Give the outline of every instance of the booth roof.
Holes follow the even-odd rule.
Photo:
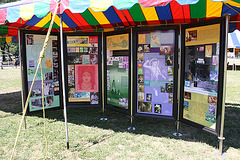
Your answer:
[[[76,0],[61,0],[60,6],[58,10],[58,14],[54,20],[53,31],[59,31],[60,21],[60,13],[63,17],[63,31],[76,31],[81,30],[100,31],[107,28],[126,28],[130,26],[134,26],[170,24],[174,23],[176,24],[191,23],[224,16],[224,14],[229,13],[231,14],[230,21],[235,21],[240,20],[239,10],[240,12],[240,0],[229,0],[227,1],[219,0],[161,0],[84,0],[78,1]],[[34,30],[46,30],[49,26],[53,11],[56,6],[58,0],[23,0],[15,2],[0,5],[0,24],[13,27]],[[230,28],[240,28],[240,25],[235,23],[231,23]]]

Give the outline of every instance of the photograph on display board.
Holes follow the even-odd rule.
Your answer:
[[[175,40],[174,42],[175,30],[166,30],[162,31],[159,30],[155,31],[142,31],[137,33],[138,37],[142,38],[140,43],[138,38],[137,51],[137,62],[138,70],[137,74],[138,100],[138,106],[137,112],[143,114],[151,114],[169,116],[173,116],[173,86],[174,64],[174,48]]]
[[[75,65],[75,91],[78,92],[98,92],[98,65]]]
[[[120,34],[118,35],[111,35],[106,37],[107,67],[107,104],[112,105],[115,107],[118,107],[122,109],[128,109],[128,96],[129,98],[128,91],[129,91],[128,84],[129,56],[128,58],[129,52],[129,34]]]
[[[57,36],[50,36],[49,43],[46,49],[45,54],[45,59],[43,62],[43,75],[44,83],[43,81],[44,89],[44,104],[46,109],[56,107],[60,107],[60,103],[59,82],[59,72],[58,49],[58,45]],[[30,34],[26,34],[26,54],[27,70],[28,90],[30,89],[33,78],[36,70],[37,64],[37,59],[39,58],[39,54],[42,49],[42,45],[44,41],[45,37],[44,35]],[[41,96],[42,96],[41,78],[41,74],[39,70],[36,77],[36,80],[30,97],[30,101],[29,112],[34,111],[41,110],[42,108]]]
[[[216,106],[217,102],[218,88],[219,58],[218,57],[219,53],[220,33],[220,24],[213,24],[204,26],[186,29],[185,46],[185,65],[184,69],[185,73],[184,82],[183,118],[185,119],[215,130],[216,128],[216,112],[217,108]],[[206,40],[206,35],[209,37]]]

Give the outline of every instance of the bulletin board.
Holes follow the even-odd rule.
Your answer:
[[[185,122],[189,124],[203,129],[214,134],[218,134],[219,130],[219,126],[221,121],[222,99],[223,94],[224,52],[224,34],[225,28],[224,23],[224,19],[216,19],[218,20],[205,21],[207,22],[183,26],[182,31],[182,64],[183,62],[182,69],[181,94],[181,121]]]
[[[101,42],[101,38],[99,34],[83,33],[79,34],[75,33],[70,33],[68,34],[64,34],[65,46],[64,52],[65,60],[65,69],[66,77],[65,75],[66,83],[66,89],[67,101],[68,107],[100,107],[101,101],[100,90],[101,92],[101,83],[99,82],[101,78],[101,47],[102,43]]]
[[[105,51],[105,76],[106,92],[105,90],[106,96],[106,107],[112,109],[125,113],[129,114],[130,108],[130,95],[131,97],[130,90],[130,69],[129,71],[130,63],[130,56],[129,56],[131,51],[130,42],[130,35],[128,31],[125,31],[121,32],[110,32],[105,34],[104,37],[105,43],[104,41],[105,48],[104,53]]]
[[[178,43],[178,31],[177,27],[173,27],[169,26],[168,28],[163,27],[151,28],[141,28],[134,30],[135,44],[135,56],[134,61],[135,71],[134,78],[135,90],[134,94],[136,98],[135,99],[134,116],[143,116],[160,118],[173,119],[176,117],[177,107],[177,88],[178,66]]]
[[[44,97],[44,103],[45,109],[58,108],[61,106],[62,100],[61,88],[60,65],[60,50],[59,45],[58,36],[52,34],[49,39],[44,58],[42,63],[43,65],[43,75]],[[27,95],[30,89],[37,66],[40,53],[42,49],[45,39],[46,33],[37,32],[29,31],[21,31],[22,39],[22,43],[24,44],[22,50],[22,59],[24,71],[23,74],[23,81],[25,85],[24,96],[25,100],[27,97]],[[29,103],[29,112],[37,111],[42,110],[42,90],[41,73],[41,69],[39,68],[30,98]]]

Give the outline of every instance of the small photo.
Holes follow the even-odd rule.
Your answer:
[[[213,104],[209,104],[209,113],[214,114],[215,114],[215,112],[216,106]]]
[[[146,96],[146,101],[152,101],[152,94],[147,93]]]
[[[144,101],[144,92],[138,92],[138,101]]]
[[[138,83],[144,83],[144,75],[138,75]]]
[[[140,92],[144,92],[144,84],[139,84],[138,82],[138,91]]]
[[[42,95],[41,89],[33,89],[31,95],[31,97],[37,97]]]
[[[208,103],[215,104],[217,104],[217,97],[216,96],[212,96],[208,95]]]
[[[138,74],[143,74],[143,68],[138,68]]]
[[[53,79],[52,72],[49,72],[45,73],[45,80],[52,80]]]
[[[173,98],[173,93],[169,93],[169,98]]]
[[[87,52],[88,54],[89,50],[88,48],[90,47],[84,47],[83,50],[86,54]]]
[[[165,65],[168,66],[172,66],[173,64],[173,54],[165,54]]]
[[[150,52],[150,44],[145,44],[143,45],[144,47],[144,52]]]
[[[173,103],[173,98],[169,98],[169,103]]]
[[[48,96],[47,99],[47,106],[53,106],[53,96]]]
[[[84,52],[84,48],[82,47],[80,47],[80,52],[83,53]]]
[[[44,93],[45,97],[47,95],[52,95],[53,94],[53,90],[52,83],[48,82],[50,83],[44,83]]]
[[[212,57],[212,45],[206,45],[205,48],[205,57]]]
[[[216,71],[210,71],[210,81],[218,81],[218,72]]]
[[[142,43],[141,45],[138,45],[137,52],[143,52],[144,51]]]
[[[54,56],[58,56],[58,51],[57,47],[53,47],[52,50],[52,55]]]
[[[212,123],[216,123],[216,115],[210,114],[211,113],[206,113],[206,118],[205,116],[206,121],[208,121]]]
[[[80,52],[80,48],[78,47],[76,47],[76,52],[79,53]]]
[[[37,98],[39,99],[32,99],[31,102],[31,106],[32,104],[31,108],[34,109],[38,108],[42,108],[42,98]]]
[[[217,55],[213,55],[212,60],[212,65],[218,65],[218,60],[219,62],[218,57]]]
[[[143,66],[142,64],[138,64],[138,66],[139,68]]]
[[[197,41],[197,30],[193,30],[191,31],[187,31],[186,34],[186,42],[192,42]]]
[[[27,35],[27,45],[34,45],[34,39],[33,35]]]
[[[171,82],[173,82],[173,77],[171,75],[169,78],[168,76],[168,81]]]
[[[144,53],[138,53],[137,56],[137,62],[144,62]]]
[[[90,104],[99,104],[99,97],[98,92],[90,92]]]
[[[174,73],[174,67],[170,66],[168,66],[168,75],[173,75]]]
[[[188,101],[184,101],[183,106],[184,109],[188,110],[189,104],[189,102]]]
[[[185,99],[190,99],[191,101],[191,93],[189,92],[185,92]]]
[[[82,55],[82,64],[90,64],[90,55]]]
[[[168,93],[172,93],[173,91],[173,83],[166,83],[166,92]]]
[[[194,81],[194,87],[197,87],[197,81]]]
[[[58,41],[56,40],[52,40],[52,47],[57,47],[58,45]]]
[[[161,113],[161,104],[154,104],[154,113]]]
[[[191,85],[190,81],[185,81],[185,85],[186,87],[190,87],[190,83]]]
[[[165,87],[163,86],[161,86],[161,92],[165,92]]]
[[[92,54],[90,55],[91,57],[91,64],[98,64],[98,55],[96,54]]]
[[[45,68],[52,68],[52,59],[45,59]]]
[[[204,46],[200,46],[199,49],[199,51],[204,51]]]
[[[146,102],[138,102],[138,111],[145,112],[152,112],[152,103]]]
[[[173,46],[169,45],[170,46],[161,46],[160,49],[160,55],[171,54],[173,54]]]
[[[29,60],[29,67],[35,67],[35,61],[33,60]]]

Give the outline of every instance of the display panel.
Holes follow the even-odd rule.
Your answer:
[[[43,81],[44,89],[44,104],[46,109],[49,108],[59,107],[60,105],[59,81],[59,62],[58,43],[57,36],[50,36],[48,44],[46,49],[45,56],[42,63],[43,65],[43,77],[44,83]],[[26,54],[27,72],[28,90],[30,89],[37,66],[40,53],[42,49],[45,38],[45,35],[30,34],[26,34],[25,36],[26,42]],[[39,69],[36,78],[31,95],[29,103],[29,112],[33,111],[42,110],[42,94],[41,73],[41,69]]]
[[[184,81],[183,83],[184,87],[182,95],[183,100],[182,105],[182,118],[208,128],[215,131],[217,126],[216,127],[216,122],[218,110],[218,95],[220,95],[219,90],[220,54],[220,41],[221,25],[220,23],[214,24],[196,27],[186,28],[184,34],[185,32],[184,40],[185,44],[184,49]]]
[[[173,29],[169,29],[167,30],[158,30],[138,31],[137,34],[137,97],[137,105],[136,112],[139,114],[143,114],[165,116],[173,116],[173,105],[174,107],[173,100],[176,95],[174,91],[174,72],[176,71],[175,66],[174,58],[176,40],[175,37],[176,31]]]
[[[70,36],[66,36],[67,42],[67,61],[68,83],[68,102],[86,102],[92,104],[99,104],[99,88],[98,59],[98,36],[72,36],[68,35]]]
[[[107,104],[109,104],[118,107],[122,109],[128,109],[129,93],[128,95],[129,89],[129,58],[129,34],[121,34],[117,35],[114,35],[106,36],[107,64]]]

